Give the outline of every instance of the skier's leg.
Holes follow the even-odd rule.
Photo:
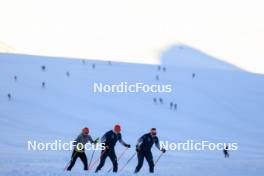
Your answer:
[[[97,172],[104,166],[105,162],[106,159],[108,155],[108,151],[104,152],[103,150],[101,153],[102,154],[100,158],[100,162],[98,166],[97,167],[95,172]]]
[[[228,158],[228,151],[226,150],[224,150],[224,154],[225,158]]]
[[[113,150],[109,152],[109,156],[111,161],[113,165],[113,172],[117,172],[118,171],[118,167],[117,158],[114,150]]]
[[[146,155],[145,156],[149,166],[149,172],[152,173],[154,172],[154,166],[153,157],[151,151],[146,152]]]
[[[88,170],[88,164],[86,155],[83,151],[80,155],[80,158],[83,163],[84,167],[84,170]]]
[[[145,152],[141,151],[137,153],[138,161],[138,163],[135,170],[135,173],[139,172],[142,166],[143,166],[144,158],[144,153]]]
[[[72,154],[70,165],[68,166],[67,170],[70,171],[74,165],[76,161],[79,156],[79,154],[74,150]]]

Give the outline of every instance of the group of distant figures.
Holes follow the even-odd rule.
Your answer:
[[[41,87],[44,88],[46,88],[46,82],[44,81],[41,82]],[[41,69],[44,73],[46,71],[46,67],[47,66],[43,65],[42,64]],[[8,93],[7,96],[9,100],[12,100],[12,96],[11,93]],[[16,74],[14,77],[14,81],[16,82],[18,81],[18,77]],[[66,76],[69,77],[70,77],[71,73],[70,75],[70,71],[66,71]],[[92,69],[95,69],[96,68],[96,64],[93,63],[92,65]],[[84,61],[83,59],[82,62],[85,66],[86,62],[85,59]],[[108,65],[112,65],[112,62],[110,61],[108,61]]]
[[[163,104],[163,99],[161,98],[153,98],[153,102],[156,104],[157,103]],[[170,102],[170,109],[178,110],[177,109],[177,104],[172,102]],[[158,71],[161,71],[166,72],[167,68],[165,67],[161,67],[159,64],[158,69]],[[47,66],[43,65],[42,64],[41,69],[44,73],[46,71],[46,67]],[[44,81],[42,81],[41,86],[42,88],[46,88],[46,82]],[[70,71],[66,71],[66,76],[69,77],[71,76]],[[7,93],[9,94],[7,95],[9,100],[13,99],[12,98],[11,93]],[[93,63],[92,65],[92,69],[95,69],[96,68],[96,64]],[[15,81],[19,80],[18,79],[17,75],[15,75],[14,78]],[[108,65],[112,66],[112,62],[110,61],[108,61]],[[156,80],[159,81],[159,75],[156,75]],[[84,61],[83,59],[82,62],[85,66],[86,62],[85,59]],[[192,78],[195,78],[195,73],[193,73],[192,76]]]
[[[166,70],[166,67],[161,67],[159,64],[158,69],[158,71],[161,71],[166,72],[167,68]],[[157,80],[155,81],[159,81],[160,79],[159,75],[156,75],[155,79]]]
[[[177,103],[171,102],[170,101],[169,106],[171,110],[177,110],[178,106]],[[160,103],[158,104],[163,104],[163,99],[161,98],[153,98],[153,101],[155,104]],[[157,70],[160,71],[166,72],[167,68],[166,67],[162,67],[159,65],[158,64]],[[160,80],[160,76],[158,75],[156,75],[155,80],[158,81]],[[196,75],[195,73],[192,73],[192,77],[193,79],[197,76]]]
[[[157,97],[153,98],[153,102],[156,104],[163,104],[164,102],[162,98],[155,98]],[[178,105],[177,104],[177,103],[170,102],[169,106],[171,110],[177,110]]]

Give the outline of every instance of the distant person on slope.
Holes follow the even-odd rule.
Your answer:
[[[135,173],[138,173],[143,165],[144,158],[146,158],[147,161],[149,166],[149,171],[150,173],[154,173],[154,165],[153,158],[152,154],[151,149],[154,143],[158,149],[164,153],[166,152],[166,150],[160,148],[159,140],[157,136],[157,133],[156,128],[152,128],[149,133],[144,134],[143,136],[138,139],[138,144],[137,142],[136,148],[138,160],[138,164],[135,170]]]
[[[97,172],[104,166],[106,158],[109,157],[113,165],[113,172],[117,172],[118,171],[118,167],[117,158],[115,152],[115,146],[118,140],[123,146],[124,146],[130,149],[131,145],[125,143],[122,139],[121,133],[121,129],[120,125],[115,125],[114,128],[114,130],[111,130],[105,133],[101,139],[101,142],[105,144],[105,151],[104,149],[101,153],[100,162],[98,166],[97,167],[95,172]]]
[[[229,158],[229,146],[227,144],[224,149],[223,150],[223,151],[225,158]]]
[[[82,133],[76,138],[73,144],[75,147],[73,151],[70,164],[67,169],[68,171],[72,171],[71,170],[75,163],[78,157],[80,158],[83,163],[84,167],[84,170],[88,170],[88,163],[84,148],[85,144],[89,142],[94,143],[94,144],[98,143],[99,139],[98,137],[95,142],[89,134],[89,128],[86,127],[82,129]]]
[[[196,74],[194,72],[192,75],[193,80],[195,78]]]

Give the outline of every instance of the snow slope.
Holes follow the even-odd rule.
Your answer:
[[[71,173],[63,173],[63,168],[70,158],[71,151],[27,151],[27,140],[34,140],[51,142],[57,139],[68,141],[74,139],[84,126],[88,126],[93,137],[101,136],[116,123],[121,123],[124,140],[134,145],[119,162],[120,168],[134,152],[134,146],[138,138],[152,127],[157,127],[160,140],[168,140],[174,142],[183,142],[189,139],[198,140],[208,140],[212,142],[237,142],[240,150],[230,152],[230,158],[225,160],[221,151],[169,151],[162,157],[157,166],[155,175],[243,175],[264,175],[264,145],[263,141],[264,129],[263,109],[264,99],[264,76],[245,72],[225,63],[221,63],[199,53],[186,51],[180,56],[185,59],[182,67],[172,60],[176,50],[172,49],[173,53],[169,51],[162,56],[162,60],[167,68],[166,72],[158,71],[156,65],[148,65],[121,63],[113,62],[110,67],[107,62],[88,60],[83,64],[81,60],[12,54],[0,54],[0,157],[0,175],[87,175],[87,172],[82,171],[82,163],[78,160]],[[173,93],[106,93],[96,94],[92,92],[92,83],[99,82],[115,84],[125,81],[131,83],[137,82],[152,83],[158,83],[155,79],[156,74],[160,77],[160,83],[173,85]],[[131,175],[136,165],[136,157],[128,166],[120,175]],[[153,97],[162,97],[164,101],[163,105],[153,103]],[[110,166],[110,162],[108,159],[101,173],[105,176]],[[169,105],[171,101],[178,104],[178,111],[170,110]],[[147,175],[148,168],[146,162],[139,175]],[[117,144],[117,155],[123,151],[123,147]],[[153,147],[154,159],[159,155],[159,151]],[[13,96],[10,102],[7,97],[8,92]],[[46,65],[46,71],[41,71],[41,65]],[[42,81],[46,81],[46,88],[41,87]],[[196,72],[196,78],[192,79],[192,72]],[[13,78],[14,74],[19,78],[16,82]],[[66,71],[70,71],[70,77],[66,76]],[[92,70],[92,64],[96,64],[96,68]],[[97,151],[95,159],[100,155]],[[167,56],[171,61],[165,61]],[[91,152],[86,152],[90,158]]]

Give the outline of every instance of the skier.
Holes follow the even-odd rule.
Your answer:
[[[173,107],[173,102],[170,102],[170,109],[174,108]]]
[[[7,93],[9,94],[7,95],[9,100],[11,100],[11,93]]]
[[[161,149],[160,147],[159,140],[157,136],[156,128],[151,128],[150,132],[145,134],[141,137],[138,140],[138,144],[137,142],[136,148],[138,160],[138,165],[136,166],[135,173],[138,173],[143,165],[144,158],[146,158],[147,161],[149,166],[149,171],[150,173],[154,173],[154,165],[153,158],[152,154],[151,149],[154,143],[157,148],[164,153],[167,151],[163,148]]]
[[[163,99],[161,98],[159,98],[159,101],[162,105],[163,103]]]
[[[157,76],[155,77],[158,82],[159,80],[159,75],[155,75]]]
[[[153,98],[153,102],[156,104],[157,103],[157,99],[155,98]]]
[[[42,88],[45,88],[46,87],[46,83],[44,82],[42,82]]]
[[[42,65],[41,67],[42,71],[45,71],[46,70],[46,66]]]
[[[70,77],[70,72],[68,70],[66,73],[67,78],[68,77]]]
[[[192,75],[193,80],[195,78],[196,74],[194,72]]]
[[[118,124],[114,126],[114,130],[111,130],[105,133],[101,139],[101,142],[105,144],[105,151],[104,149],[101,153],[100,162],[96,169],[96,173],[104,166],[106,158],[109,157],[113,165],[113,172],[115,172],[115,174],[118,170],[118,166],[117,159],[115,152],[115,146],[118,140],[124,147],[130,148],[131,146],[130,144],[126,144],[122,139],[121,132],[120,134],[121,130],[120,124],[119,126]]]
[[[174,110],[177,110],[177,104],[175,102],[174,106]]]
[[[228,149],[229,151],[229,146],[227,144],[224,149],[223,150],[223,151],[225,158],[229,158],[229,154]]]
[[[72,171],[71,170],[75,163],[78,157],[80,158],[83,163],[84,167],[84,170],[88,170],[88,163],[84,148],[84,145],[89,142],[93,143],[94,144],[98,143],[99,139],[98,137],[96,140],[93,140],[91,136],[89,134],[89,128],[86,127],[82,129],[82,133],[78,135],[78,136],[75,140],[73,144],[75,147],[72,153],[71,160],[70,164],[67,169],[68,171]]]

